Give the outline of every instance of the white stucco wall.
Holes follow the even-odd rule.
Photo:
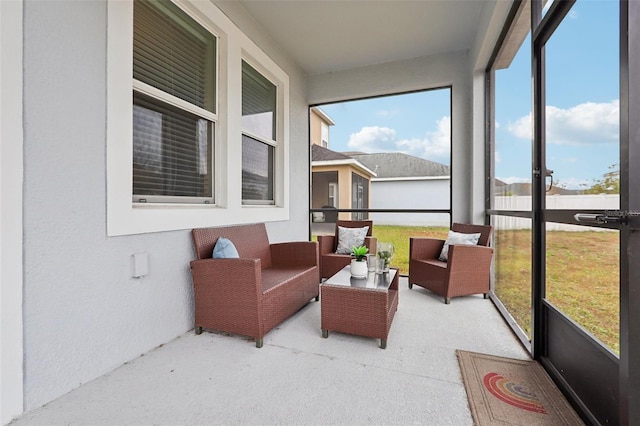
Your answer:
[[[374,180],[371,185],[371,208],[376,209],[448,209],[450,200],[450,179],[431,180]],[[448,227],[450,223],[449,214],[437,213],[371,213],[374,224],[389,225],[420,226],[441,226]]]
[[[23,151],[22,86],[22,27],[23,5],[22,1],[0,1],[0,254],[0,424],[5,424],[22,412],[23,406],[23,296],[22,217]]]
[[[37,407],[193,328],[191,279],[187,263],[194,257],[189,230],[114,237],[108,237],[106,230],[106,79],[107,2],[103,1],[79,2],[25,2],[24,17],[24,148],[25,164],[24,203],[24,272],[25,406],[27,410]],[[269,235],[273,241],[308,238],[308,142],[304,78],[297,68],[284,60],[280,65],[290,77],[291,143],[290,161],[291,199],[300,205],[291,209],[291,222],[268,224]],[[136,253],[149,253],[149,274],[139,279],[131,278],[131,256]],[[274,59],[282,56],[265,36],[255,41]],[[252,36],[260,36],[259,30],[252,30]]]

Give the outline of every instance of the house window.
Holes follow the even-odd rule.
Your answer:
[[[248,63],[243,61],[242,66],[242,204],[275,204],[274,190],[275,178],[276,133],[277,113],[277,87]]]
[[[213,149],[216,120],[216,37],[170,1],[135,0],[134,8],[133,65],[133,201],[139,203],[214,203],[213,163]]]
[[[329,127],[325,122],[321,123],[321,143],[323,147],[328,148],[329,146]]]
[[[338,184],[335,182],[331,182],[330,184],[329,182],[328,193],[328,204],[331,206],[338,208]]]
[[[285,71],[228,18],[213,2],[182,0],[107,1],[107,132],[107,232],[109,236],[128,235],[255,222],[286,221],[290,217],[289,190],[289,78]],[[259,72],[259,81],[269,80],[267,94],[256,91],[259,99],[246,102],[248,114],[243,120],[235,99],[242,99],[242,86],[243,64],[243,59]],[[244,202],[241,178],[243,170],[254,188]],[[254,90],[258,83],[246,84]],[[265,98],[270,100],[269,108],[265,106]]]

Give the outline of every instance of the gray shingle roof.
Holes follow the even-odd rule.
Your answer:
[[[370,154],[354,153],[350,156],[355,159],[376,173],[378,178],[416,177],[445,176],[450,176],[450,166],[402,153],[380,153]]]
[[[342,153],[336,152],[316,144],[312,144],[311,148],[312,154],[312,161],[324,161],[347,160],[352,158]]]

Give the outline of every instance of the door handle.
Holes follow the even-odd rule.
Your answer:
[[[604,213],[600,214],[579,213],[574,215],[574,219],[578,222],[585,223],[599,224],[616,223],[623,224],[627,224],[630,216],[637,216],[639,213],[631,213],[624,211],[618,211],[605,211]]]
[[[606,215],[602,214],[595,214],[579,213],[574,215],[574,219],[578,222],[585,223],[597,224],[606,223],[605,221]]]
[[[544,190],[548,192],[552,189],[553,185],[553,176],[554,170],[545,168],[545,178],[550,176],[550,183],[549,187]],[[539,168],[535,168],[533,172],[534,176],[539,178],[541,174],[541,170]],[[546,183],[545,186],[546,188]]]

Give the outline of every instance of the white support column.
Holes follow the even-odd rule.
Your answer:
[[[22,214],[23,210],[23,79],[23,0],[1,0],[0,5],[0,424],[5,424],[23,413],[23,270]]]

